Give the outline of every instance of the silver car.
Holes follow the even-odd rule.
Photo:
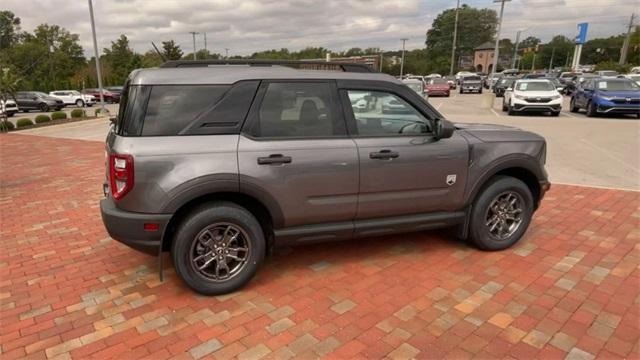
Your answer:
[[[169,62],[158,68],[133,71],[124,87],[118,116],[106,140],[107,163],[103,188],[105,197],[100,203],[103,221],[111,237],[136,249],[157,255],[170,250],[177,274],[194,290],[203,294],[228,294],[251,280],[272,246],[339,240],[359,239],[364,247],[370,237],[454,226],[457,235],[485,250],[500,250],[511,246],[523,236],[549,184],[544,167],[546,155],[545,139],[535,134],[506,126],[450,123],[414,91],[392,76],[373,72],[364,65],[324,62],[207,60]]]

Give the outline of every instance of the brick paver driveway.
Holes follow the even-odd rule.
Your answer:
[[[104,156],[102,143],[11,134],[1,135],[0,210],[2,215],[0,233],[0,312],[1,358],[153,358],[259,358],[317,357],[346,358],[433,358],[504,357],[523,358],[637,358],[639,354],[640,262],[639,193],[581,187],[555,186],[544,201],[526,237],[515,248],[500,252],[482,252],[455,241],[441,231],[278,250],[245,290],[227,296],[201,297],[188,290],[176,277],[169,263],[165,283],[158,281],[156,259],[136,252],[109,239],[102,225],[99,212]]]

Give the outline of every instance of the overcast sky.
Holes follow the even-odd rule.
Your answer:
[[[248,55],[255,51],[285,47],[295,50],[308,46],[321,46],[335,50],[345,50],[352,47],[379,47],[385,50],[395,50],[401,47],[400,38],[408,38],[407,49],[423,47],[426,33],[436,15],[446,8],[455,7],[455,0],[186,0],[94,0],[99,49],[106,47],[121,34],[126,34],[135,50],[145,52],[151,48],[150,41],[175,40],[185,52],[191,52],[193,47],[190,31],[207,32],[207,48],[213,52],[224,53],[224,48],[230,48],[229,55]],[[502,36],[514,39],[518,29],[524,29],[523,37],[534,35],[547,42],[555,33],[574,37],[577,22],[589,22],[588,39],[615,35],[625,32],[630,14],[640,8],[638,0],[512,0],[506,3]],[[31,31],[40,23],[57,24],[79,35],[87,57],[93,54],[87,0],[28,0],[28,7],[25,0],[3,0],[0,9],[9,9],[22,19],[22,29]],[[499,10],[499,5],[490,0],[461,1],[475,7],[487,7]],[[198,50],[205,45],[201,33],[195,40]]]

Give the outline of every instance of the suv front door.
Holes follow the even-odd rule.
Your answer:
[[[357,219],[363,219],[460,210],[462,206],[464,189],[466,181],[468,161],[468,145],[466,140],[455,132],[451,138],[436,140],[433,130],[433,121],[413,104],[410,95],[403,91],[395,92],[381,90],[367,90],[360,88],[341,90],[341,96],[349,128],[358,148],[360,163],[360,184],[358,202]]]
[[[335,81],[262,81],[239,140],[238,157],[241,190],[257,197],[268,197],[262,201],[277,203],[280,213],[274,223],[275,229],[322,223],[343,223],[342,227],[314,237],[314,239],[327,239],[335,237],[349,237],[352,233],[352,221],[356,213],[358,185],[358,155],[354,141],[347,136],[344,118],[339,105]]]

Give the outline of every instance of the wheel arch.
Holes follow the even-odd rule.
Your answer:
[[[201,195],[185,202],[177,208],[170,220],[163,235],[162,244],[162,250],[166,251],[170,250],[176,228],[185,217],[196,207],[208,202],[219,201],[228,201],[243,207],[256,217],[261,226],[267,241],[267,249],[270,249],[273,244],[273,232],[274,224],[278,223],[278,214],[274,214],[274,210],[269,208],[264,202],[253,196],[241,192],[221,191]]]

